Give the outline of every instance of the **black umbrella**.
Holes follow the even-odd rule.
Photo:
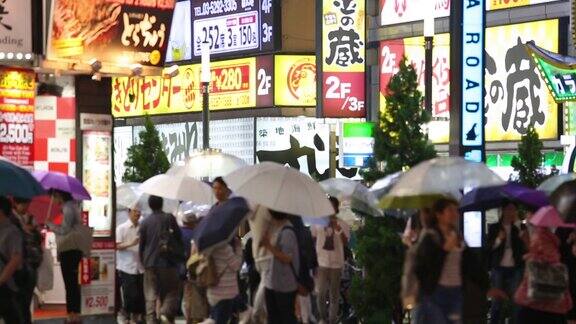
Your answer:
[[[566,182],[561,185],[551,194],[550,199],[551,203],[558,211],[566,223],[576,223],[576,180]]]
[[[193,238],[197,247],[199,252],[201,252],[220,243],[227,242],[232,238],[235,232],[250,210],[245,199],[240,197],[233,197],[223,203],[214,206],[195,228]]]

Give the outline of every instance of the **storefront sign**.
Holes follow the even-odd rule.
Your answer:
[[[486,30],[485,83],[486,87],[485,112],[487,120],[486,129],[486,141],[518,140],[525,134],[530,126],[534,126],[541,139],[556,139],[558,135],[558,107],[540,75],[536,64],[531,58],[524,45],[527,41],[534,40],[541,48],[558,53],[559,25],[559,20],[546,20],[533,22],[489,28]]]
[[[325,117],[365,117],[366,112],[365,101],[365,0],[348,0],[344,1],[322,0],[322,13],[320,24],[322,31],[322,49],[318,54],[317,62],[322,69],[322,109]]]
[[[31,8],[32,0],[5,0],[0,2],[0,53],[12,53],[15,59],[21,59],[28,53],[27,59],[31,59],[32,47],[32,29],[31,18],[32,10]]]
[[[280,106],[316,106],[316,57],[312,55],[275,55],[275,72],[274,76],[275,96],[275,105]]]
[[[253,118],[239,118],[241,119],[217,120],[210,121],[210,143],[212,148],[220,149],[225,153],[231,154],[244,160],[251,165],[254,159],[254,151],[253,147],[254,137],[254,122]],[[195,150],[201,148],[202,140],[202,123],[198,122],[185,122],[183,123],[161,124],[156,125],[163,149],[171,165],[184,160]],[[133,130],[133,143],[139,143],[139,133],[144,130],[144,126],[136,126]],[[124,128],[123,132],[128,132]]]
[[[256,150],[257,162],[270,161],[284,165],[288,165],[317,179],[325,179],[329,178],[329,140],[330,132],[329,125],[323,123],[319,120],[314,118],[257,118],[256,123]]]
[[[190,0],[180,1],[176,2],[174,9],[172,21],[172,25],[168,43],[168,48],[166,54],[166,62],[173,62],[185,60],[190,60],[192,57],[191,16],[191,5]]]
[[[558,20],[541,21],[487,28],[486,33],[485,100],[484,104],[486,121],[485,130],[486,141],[506,141],[519,140],[522,135],[526,133],[528,126],[534,126],[542,139],[556,139],[558,132],[558,107],[545,85],[545,81],[539,75],[536,65],[526,51],[523,44],[532,39],[541,47],[552,52],[558,52]],[[449,131],[450,85],[449,79],[450,67],[449,55],[450,41],[448,34],[434,35],[433,80],[433,121],[426,126],[431,140],[436,143],[447,143]],[[380,45],[380,110],[385,109],[385,97],[390,79],[398,70],[401,58],[405,55],[414,66],[418,75],[419,89],[424,93],[424,41],[422,37],[383,41]]]
[[[485,144],[483,123],[484,113],[484,64],[485,10],[484,6],[485,0],[477,0],[477,1],[462,5],[462,51],[461,62],[457,62],[462,66],[462,72],[460,88],[462,99],[461,106],[461,142],[464,152],[464,159],[481,162],[485,159],[484,144]]]
[[[82,312],[83,315],[93,315],[114,313],[115,305],[114,301],[115,287],[115,241],[99,241],[93,243],[90,257],[81,263],[81,281],[83,284],[81,287],[81,294],[82,298],[81,302]],[[88,269],[84,268],[88,265]]]
[[[275,30],[274,17],[277,6],[275,1],[269,0],[192,0],[192,21],[193,57],[199,58],[201,54],[201,43],[205,42],[209,43],[211,55],[216,57],[231,54],[269,52],[275,50]]]
[[[179,74],[174,78],[153,77],[135,78],[121,77],[112,79],[112,113],[114,117],[121,117],[140,116],[146,114],[154,115],[159,114],[201,111],[202,107],[202,95],[200,91],[200,64],[179,67]],[[261,106],[270,106],[272,102],[272,90],[271,85],[272,67],[271,56],[264,56],[215,62],[211,62],[211,76],[209,104],[211,110],[250,108]]]
[[[450,6],[451,0],[380,0],[381,14],[381,19],[380,24],[384,26],[410,22],[415,21],[422,20],[425,13],[422,11],[427,1],[436,1],[435,14],[436,18],[447,17],[450,15]],[[486,10],[506,9],[510,8],[559,1],[557,0],[489,0],[485,2]]]
[[[0,156],[7,158],[20,165],[27,167],[33,167],[34,119],[35,72],[27,70],[4,68],[0,70]]]
[[[342,129],[340,137],[340,144],[339,149],[341,166],[346,167],[366,167],[369,159],[373,156],[374,139],[373,135],[374,123],[366,122],[360,122],[356,123],[348,122],[343,122],[341,125]]]
[[[432,83],[433,87],[432,100],[432,121],[426,126],[430,140],[435,143],[447,143],[449,138],[449,118],[450,96],[450,34],[440,34],[434,36],[433,61],[433,74]],[[418,77],[418,88],[423,95],[425,91],[425,60],[424,37],[414,37],[403,39],[382,41],[380,44],[380,109],[384,110],[386,105],[386,101],[385,97],[388,93],[388,85],[392,77],[398,72],[401,60],[404,56],[414,67]]]
[[[531,41],[526,46],[533,60],[537,65],[539,71],[555,101],[557,102],[576,101],[576,59],[570,57],[547,51],[541,48]]]
[[[80,116],[80,130],[106,131],[111,131],[113,122],[112,121],[112,116],[108,115],[83,113]]]
[[[83,159],[83,183],[93,199],[83,202],[83,210],[88,212],[89,216],[89,224],[94,230],[94,237],[107,237],[111,236],[112,214],[112,197],[111,193],[112,187],[112,155],[111,157],[112,139],[111,132],[91,131],[83,131],[82,139]]]
[[[136,4],[132,1],[121,1],[97,0],[89,1],[55,0],[52,3],[52,12],[49,32],[47,57],[54,60],[71,58],[86,61],[96,58],[103,62],[110,62],[122,64],[140,63],[144,65],[159,66],[163,65],[170,32],[172,13],[175,0],[149,1],[141,1]]]

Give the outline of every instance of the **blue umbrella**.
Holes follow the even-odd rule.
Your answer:
[[[199,252],[203,251],[220,243],[227,242],[231,239],[239,225],[244,219],[250,210],[245,199],[240,197],[234,197],[223,203],[214,206],[195,228],[193,238],[197,247]]]
[[[6,159],[0,157],[0,195],[13,196],[23,198],[31,198],[35,196],[46,194],[45,190],[42,187],[37,180],[33,177],[31,173]]]
[[[510,201],[525,205],[534,209],[539,209],[539,208],[550,204],[549,199],[543,191],[533,189],[514,183],[508,183],[504,185],[485,187],[474,189],[464,195],[461,200],[460,205],[460,210],[464,212],[467,211],[482,211],[502,207],[506,202]]]

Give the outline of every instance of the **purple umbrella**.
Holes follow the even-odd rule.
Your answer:
[[[516,183],[508,183],[504,185],[485,187],[474,189],[464,195],[461,200],[460,205],[460,210],[464,212],[467,211],[482,211],[500,207],[509,201],[525,205],[530,208],[537,209],[550,204],[549,200],[544,192],[526,187]]]
[[[62,191],[70,193],[74,199],[79,200],[91,200],[91,196],[79,180],[66,174],[58,172],[34,171],[33,175],[38,181],[42,186],[46,190],[52,189],[56,189]]]

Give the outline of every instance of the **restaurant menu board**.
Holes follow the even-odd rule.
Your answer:
[[[117,77],[112,79],[112,113],[114,117],[125,117],[173,113],[193,112],[202,110],[202,98],[200,76],[201,64],[179,66],[179,74],[173,78],[153,77],[132,78],[126,77]],[[273,61],[272,56],[262,56],[212,62],[210,66],[211,74],[209,101],[210,110],[218,110],[263,107],[270,107],[273,103],[272,75]]]
[[[205,42],[209,43],[211,55],[215,57],[246,53],[269,52],[275,49],[274,13],[277,7],[272,0],[192,0],[192,20],[193,58],[199,58],[201,54],[201,43]]]
[[[162,66],[165,60],[165,56],[170,30],[174,0],[140,1],[136,4],[132,1],[93,0],[89,1],[67,0],[54,0],[52,4],[47,55],[48,59],[75,59],[86,61],[96,58],[101,61],[122,64],[138,63],[153,66]]]
[[[82,315],[93,315],[114,313],[115,307],[115,245],[115,241],[99,241],[93,243],[90,257],[82,259],[80,266],[81,296]]]
[[[83,202],[83,210],[88,212],[89,222],[89,226],[93,228],[95,237],[107,237],[111,236],[112,215],[112,201],[111,197],[112,183],[111,147],[112,137],[110,132],[90,131],[84,131],[82,136],[83,158],[83,183],[93,199]]]
[[[0,156],[8,159],[22,166],[32,168],[34,163],[33,152],[34,128],[34,108],[35,86],[35,72],[28,70],[4,68],[0,70]]]

